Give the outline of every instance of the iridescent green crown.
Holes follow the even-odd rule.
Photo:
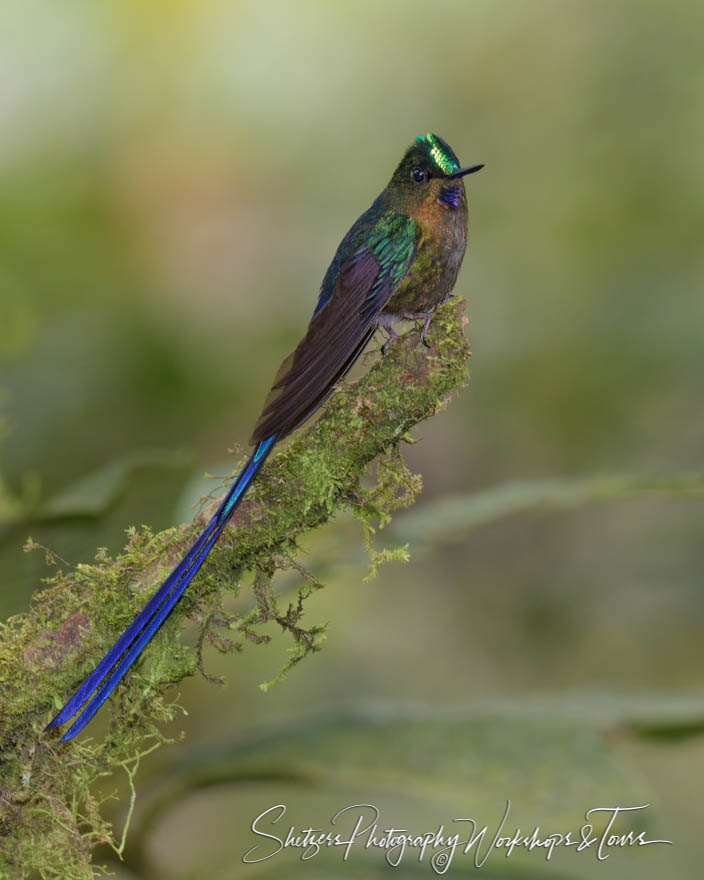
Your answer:
[[[436,166],[445,174],[450,175],[459,169],[459,163],[454,153],[447,143],[433,133],[428,133],[425,135],[419,135],[416,139],[417,142],[427,144],[429,155]]]

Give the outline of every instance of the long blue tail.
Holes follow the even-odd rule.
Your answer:
[[[183,558],[137,616],[71,698],[47,726],[47,730],[63,724],[79,711],[88,699],[93,697],[60,741],[69,741],[82,730],[110,695],[165,620],[198,571],[276,442],[277,436],[273,435],[259,443],[211,520]]]

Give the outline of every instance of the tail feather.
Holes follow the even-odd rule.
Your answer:
[[[277,438],[273,435],[258,444],[254,452],[221,503],[216,513],[183,558],[93,671],[66,704],[47,726],[47,730],[62,724],[76,714],[91,696],[96,695],[61,740],[67,741],[77,734],[95,714],[160,627],[203,563],[274,445]],[[107,682],[103,683],[113,668]]]
[[[227,524],[227,520],[223,520],[200,551],[189,571],[175,588],[167,595],[162,604],[141,631],[110,675],[59,742],[66,742],[78,734],[89,722],[114,690],[148,643],[164,622],[175,605],[181,597],[204,561],[210,550]]]
[[[73,716],[98,686],[107,673],[158,609],[165,597],[188,571],[189,566],[208,537],[216,524],[216,516],[209,523],[186,555],[119,638],[97,666],[62,709],[47,726],[47,730],[60,725]]]

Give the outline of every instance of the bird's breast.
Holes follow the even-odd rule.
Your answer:
[[[450,294],[455,284],[466,248],[467,238],[466,211],[438,205],[415,217],[420,229],[415,256],[406,276],[387,304],[385,311],[393,313],[426,311],[433,308]]]

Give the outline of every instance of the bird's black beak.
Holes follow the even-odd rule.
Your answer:
[[[477,172],[486,166],[483,164],[477,164],[475,165],[466,167],[459,170],[451,175],[450,174],[450,179],[454,179],[462,177]]]

